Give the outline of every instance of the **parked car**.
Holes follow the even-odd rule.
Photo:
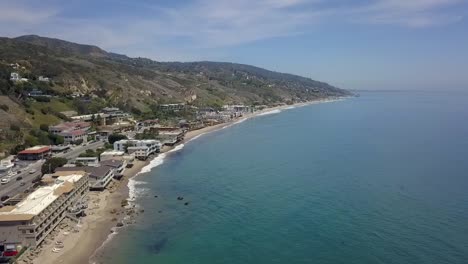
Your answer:
[[[37,171],[34,169],[33,169],[29,171],[29,174],[33,174]]]
[[[18,169],[17,174],[20,174],[21,172],[21,170],[19,170]]]
[[[5,195],[1,197],[0,200],[1,201],[3,202],[4,201],[8,200],[10,197],[7,195]]]
[[[5,179],[1,179],[0,183],[3,185],[8,183],[9,181],[9,179],[3,178]]]

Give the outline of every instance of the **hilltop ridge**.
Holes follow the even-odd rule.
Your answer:
[[[106,51],[96,46],[79,44],[63,40],[32,35],[27,35],[14,38],[0,38],[0,113],[5,121],[0,126],[0,142],[11,140],[13,132],[10,128],[13,124],[21,129],[37,128],[42,124],[55,124],[65,119],[59,112],[68,111],[75,111],[79,114],[85,114],[107,106],[115,106],[139,116],[151,116],[159,104],[170,103],[185,103],[195,106],[218,108],[225,104],[268,105],[287,104],[324,98],[351,95],[348,91],[332,86],[326,83],[295,75],[271,71],[253,66],[235,63],[202,61],[198,62],[160,62],[145,58],[134,58]],[[28,96],[33,90],[53,98],[51,102],[40,102]],[[11,73],[17,73],[27,81],[10,81]],[[85,103],[76,98],[87,98]]]

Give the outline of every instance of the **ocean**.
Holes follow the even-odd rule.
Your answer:
[[[94,259],[97,263],[158,263],[165,264],[188,263],[195,264],[226,263],[313,263],[326,264],[331,263],[409,263],[442,264],[468,263],[468,93],[421,92],[362,92],[360,97],[336,102],[310,105],[266,114],[200,137],[153,161],[153,168],[138,176],[133,183],[132,194],[133,202],[144,211],[133,225],[124,228],[97,253]]]

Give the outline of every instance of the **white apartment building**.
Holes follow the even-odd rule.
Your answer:
[[[88,175],[84,172],[59,172],[43,179],[47,185],[39,188],[30,194],[21,202],[13,206],[5,206],[0,209],[0,247],[3,251],[0,255],[9,256],[15,256],[20,251],[22,247],[37,247],[44,239],[66,216],[71,208],[80,203],[88,191]]]
[[[157,140],[122,140],[114,142],[114,151],[122,151],[127,152],[130,154],[134,154],[136,158],[141,159],[146,159],[149,155],[154,154],[159,152],[161,148],[161,143]]]

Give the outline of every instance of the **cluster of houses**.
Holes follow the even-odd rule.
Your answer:
[[[30,81],[26,78],[22,78],[19,73],[15,72],[12,72],[10,75],[10,80],[14,82],[27,82]],[[43,82],[48,82],[51,80],[47,77],[41,76],[39,76],[37,80]]]
[[[49,127],[49,133],[63,137],[65,145],[56,146],[36,146],[19,152],[17,158],[21,160],[37,160],[46,159],[52,156],[54,152],[66,151],[71,143],[86,142],[90,135],[99,140],[107,141],[109,135],[117,131],[108,126],[110,122],[120,124],[125,121],[130,122],[131,126],[119,126],[126,127],[131,131],[126,133],[129,139],[123,139],[113,143],[113,149],[104,151],[97,157],[78,157],[62,167],[56,168],[55,173],[43,175],[41,186],[22,199],[13,201],[0,208],[0,256],[15,256],[24,247],[35,247],[67,216],[72,218],[81,215],[86,205],[85,198],[89,190],[101,191],[107,188],[113,179],[118,180],[122,177],[125,169],[130,166],[135,159],[144,160],[153,155],[157,155],[164,145],[173,145],[183,140],[187,129],[196,129],[205,126],[207,122],[221,123],[253,111],[251,107],[240,105],[226,105],[220,112],[210,108],[196,109],[198,120],[190,122],[181,119],[177,127],[162,127],[157,120],[147,120],[139,122],[133,122],[130,115],[117,108],[103,108],[100,113],[91,115],[71,116],[72,121]],[[186,109],[187,105],[183,104],[168,104],[159,106],[162,110],[175,111]],[[136,139],[138,134],[143,134],[156,129],[157,139]],[[91,126],[97,117],[103,121],[99,131],[92,131]],[[12,78],[17,80],[21,76],[12,74]],[[5,162],[2,167],[10,166]]]
[[[49,131],[51,134],[58,135],[63,137],[65,143],[69,144],[75,142],[86,142],[89,129],[91,128],[91,124],[88,122],[77,121],[73,122],[65,122],[58,125],[49,127]]]
[[[113,179],[120,180],[125,170],[134,159],[145,159],[160,152],[162,144],[157,140],[122,140],[114,142],[114,149],[104,152],[98,157],[78,157],[70,163],[55,169],[55,173],[43,175],[41,182],[41,186],[28,195],[18,200],[9,201],[0,208],[0,256],[7,257],[15,256],[25,247],[35,247],[40,244],[49,233],[66,217],[75,218],[81,216],[86,206],[85,197],[89,190],[98,191],[106,190]],[[38,146],[23,151],[18,154],[18,158],[28,160],[35,160],[49,157],[52,153],[52,148],[47,146]],[[78,123],[73,127],[77,130]],[[56,133],[62,133],[60,128]],[[66,125],[62,127],[71,128]]]

